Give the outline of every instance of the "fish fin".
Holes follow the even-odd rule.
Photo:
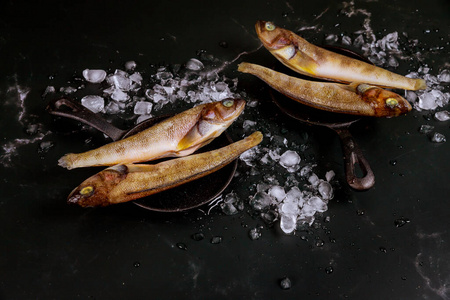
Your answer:
[[[305,72],[303,73],[309,74],[316,75],[316,69],[317,69],[319,65],[316,60],[315,60],[311,57],[297,50],[297,53],[291,59],[287,60],[284,61],[280,59],[281,62],[290,68],[300,72]],[[275,53],[273,55],[277,56]]]

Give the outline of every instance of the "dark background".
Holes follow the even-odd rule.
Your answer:
[[[283,235],[277,226],[263,228],[261,239],[253,241],[248,237],[249,229],[265,224],[245,210],[234,216],[226,216],[216,207],[208,215],[199,210],[169,214],[146,211],[131,203],[100,209],[83,209],[67,205],[65,199],[73,187],[91,174],[93,170],[68,171],[57,166],[57,159],[65,153],[81,151],[107,142],[101,134],[66,120],[54,120],[44,110],[49,97],[41,97],[47,86],[68,86],[86,68],[112,70],[123,67],[124,61],[135,60],[144,77],[151,75],[152,66],[160,64],[182,64],[202,50],[223,61],[230,61],[242,52],[256,49],[259,44],[253,29],[256,20],[270,20],[292,30],[305,26],[316,26],[314,30],[306,30],[301,34],[312,42],[321,44],[328,34],[349,34],[362,28],[365,15],[347,16],[341,13],[343,1],[310,1],[47,1],[43,2],[3,1],[0,6],[0,120],[2,151],[0,214],[0,299],[226,299],[230,298],[267,299],[394,299],[450,299],[449,194],[448,176],[450,143],[435,144],[417,129],[427,123],[450,138],[448,122],[437,122],[428,116],[430,112],[413,111],[406,116],[392,119],[363,120],[351,129],[376,175],[376,186],[367,192],[355,192],[345,185],[340,145],[337,136],[327,129],[307,127],[282,117],[269,101],[268,90],[262,82],[236,72],[236,62],[223,70],[228,77],[239,77],[239,88],[262,103],[244,117],[268,120],[262,130],[280,132],[280,127],[289,135],[307,133],[311,147],[303,159],[316,161],[318,172],[335,169],[340,185],[327,211],[310,230],[291,236]],[[410,38],[419,40],[418,49],[423,55],[423,61],[401,61],[396,73],[406,74],[427,63],[434,75],[449,64],[450,3],[445,0],[415,1],[381,1],[355,1],[354,7],[371,12],[371,27],[379,39],[391,31],[407,32]],[[262,50],[241,59],[267,65],[276,61],[266,50]],[[246,198],[249,193],[248,187],[236,180],[227,188]],[[292,280],[292,289],[282,291],[278,281],[286,276]],[[27,87],[29,91],[22,106],[16,90]],[[235,139],[243,134],[237,125],[228,130]],[[205,240],[195,241],[190,237],[199,231],[205,235]],[[4,150],[11,141],[16,148],[9,157]],[[222,236],[222,243],[212,245],[210,241],[213,236]],[[51,142],[52,148],[41,150],[42,142]],[[403,226],[396,226],[398,219],[410,221]],[[37,125],[39,130],[30,133],[30,125]]]

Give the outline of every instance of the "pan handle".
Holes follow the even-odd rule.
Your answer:
[[[46,109],[50,114],[70,118],[79,121],[88,125],[102,132],[108,136],[115,141],[119,140],[125,133],[126,131],[117,128],[98,115],[76,102],[66,98],[61,98],[50,101],[46,108]]]
[[[367,190],[371,188],[375,183],[375,177],[373,172],[368,162],[363,155],[362,151],[361,151],[353,137],[347,128],[337,128],[333,130],[335,130],[338,134],[341,140],[344,155],[346,178],[349,185],[353,188],[357,190]],[[363,173],[363,177],[357,177],[355,170],[357,163]]]

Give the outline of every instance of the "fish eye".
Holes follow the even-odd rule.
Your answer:
[[[85,196],[89,195],[93,193],[94,189],[92,186],[87,186],[85,187],[80,190],[80,194],[84,196]]]
[[[394,98],[387,98],[385,102],[387,103],[385,104],[391,108],[393,108],[398,105],[398,100]]]
[[[273,23],[269,22],[268,21],[265,25],[265,29],[268,31],[273,31],[275,29],[275,25]]]
[[[222,103],[225,107],[229,108],[233,106],[234,102],[234,100],[230,99],[225,99],[227,100],[222,101]]]

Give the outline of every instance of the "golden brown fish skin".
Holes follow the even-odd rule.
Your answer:
[[[390,91],[384,90],[378,87],[363,84],[355,83],[348,85],[334,83],[318,82],[304,80],[281,73],[259,65],[244,62],[238,65],[238,71],[255,75],[276,90],[288,97],[309,106],[328,111],[356,115],[382,117],[391,117],[406,113],[412,109],[408,101],[399,95]]]
[[[98,207],[107,206],[113,204],[126,202],[147,196],[178,186],[209,174],[218,170],[234,160],[245,151],[259,144],[262,140],[262,133],[257,131],[246,138],[219,149],[207,152],[169,160],[154,165],[144,164],[135,164],[119,165],[108,168],[94,175],[87,179],[71,192],[68,198],[68,203],[78,204],[83,207]]]
[[[226,99],[226,100],[199,105],[176,115],[161,122],[145,130],[125,139],[110,143],[101,147],[82,153],[76,154],[72,153],[64,155],[59,161],[59,165],[68,169],[92,166],[108,166],[153,160],[162,157],[173,157],[189,155],[201,147],[207,144],[229,127],[232,123],[241,113],[245,106],[245,101],[241,99]]]
[[[290,31],[282,28],[276,27],[273,23],[264,21],[258,21],[255,26],[257,34],[265,47],[281,62],[288,67],[295,71],[308,76],[334,81],[346,83],[357,82],[363,82],[383,87],[398,88],[409,90],[418,90],[426,88],[426,82],[422,79],[415,79],[409,78],[352,58],[329,51],[311,44],[304,39]]]

